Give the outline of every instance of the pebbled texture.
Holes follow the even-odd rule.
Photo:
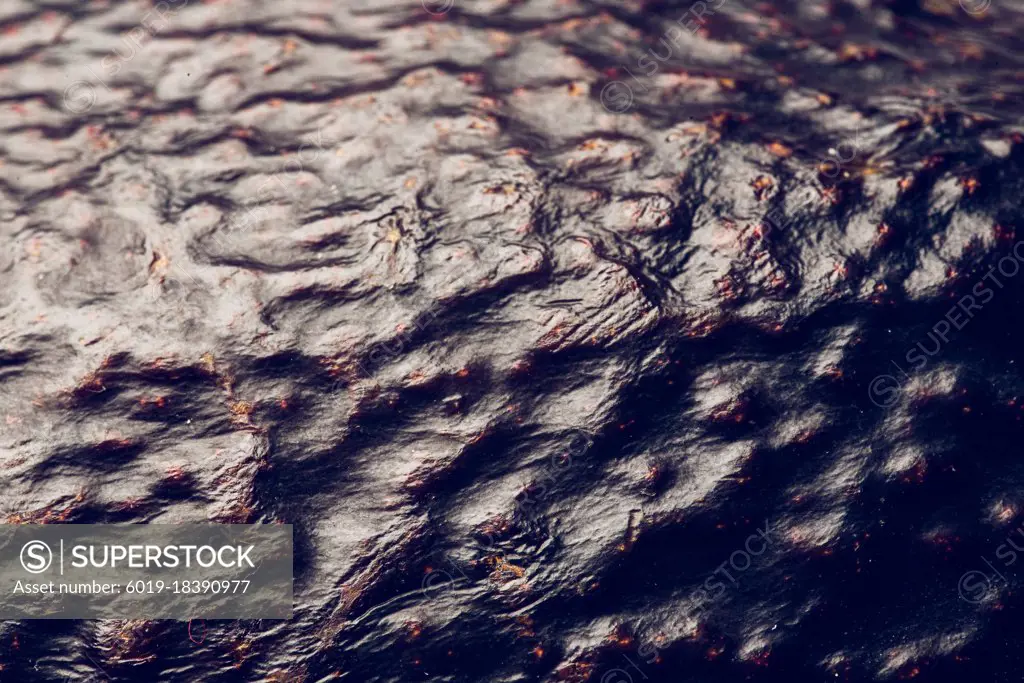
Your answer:
[[[963,1],[716,3],[443,0],[133,3],[6,0],[0,11],[0,503],[7,523],[289,522],[297,525],[296,618],[289,622],[6,622],[0,625],[0,679],[14,681],[875,681],[1020,681],[1021,601],[1013,569],[995,554],[1022,520],[1020,314],[1024,276],[1007,275],[1023,234],[1021,2]],[[969,570],[989,571],[979,555],[997,564],[1004,578],[979,592],[957,582]],[[768,524],[764,551],[750,541]]]

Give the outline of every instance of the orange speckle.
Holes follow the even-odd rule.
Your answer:
[[[848,43],[842,46],[838,53],[838,55],[841,61],[863,61],[873,59],[877,56],[877,50],[872,47],[853,44]]]
[[[248,417],[253,411],[254,407],[252,403],[245,401],[239,401],[232,404],[229,409],[232,414],[241,417]]]
[[[773,183],[771,179],[766,176],[758,176],[751,184],[754,190],[755,197],[760,201],[764,198],[765,194],[773,187]]]
[[[406,626],[407,628],[410,639],[417,639],[422,633],[422,625],[418,622],[407,622]]]

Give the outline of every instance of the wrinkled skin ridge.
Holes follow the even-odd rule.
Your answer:
[[[295,619],[204,623],[198,639],[179,621],[3,622],[0,626],[2,681],[875,681],[1020,681],[1021,598],[1013,571],[979,603],[960,598],[957,579],[983,564],[1020,523],[1022,387],[1018,322],[1024,276],[982,280],[1024,238],[1021,50],[1024,4],[921,3],[723,2],[694,31],[661,40],[691,5],[670,2],[494,1],[399,1],[179,2],[176,14],[134,45],[124,39],[153,8],[143,3],[8,0],[0,8],[0,396],[0,504],[7,523],[287,522],[296,525]],[[701,586],[767,523],[768,549],[710,593]],[[928,333],[982,281],[994,293],[940,344]],[[919,369],[906,356],[919,342],[933,353]],[[880,393],[874,379],[884,374],[904,386]]]

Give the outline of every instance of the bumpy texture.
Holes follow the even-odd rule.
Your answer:
[[[0,6],[0,417],[0,504],[7,523],[279,521],[297,525],[296,616],[291,622],[4,622],[0,628],[0,679],[7,681],[824,681],[1020,681],[1018,567],[994,558],[1022,512],[1019,454],[1024,408],[1016,317],[1024,290],[1012,252],[1022,234],[1022,4],[971,2],[628,2],[560,0],[325,0],[134,3],[7,0]]]

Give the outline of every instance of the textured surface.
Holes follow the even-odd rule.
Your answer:
[[[1024,278],[990,272],[1023,236],[1021,3],[831,3],[488,1],[219,2],[133,3],[4,0],[0,12],[0,499],[7,522],[294,522],[297,530],[296,618],[290,622],[7,622],[0,625],[0,679],[15,681],[737,681],[1021,681],[1021,604],[1012,565],[989,591],[957,585],[964,572],[981,569],[1021,521],[1022,382],[1017,328]],[[743,557],[766,520],[770,531],[762,552]]]

